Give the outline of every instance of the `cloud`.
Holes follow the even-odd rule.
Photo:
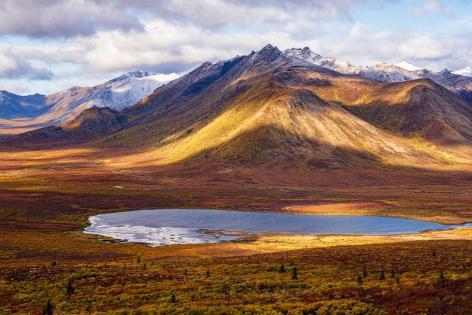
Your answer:
[[[373,2],[365,0],[339,0],[323,1],[301,0],[203,0],[197,1],[175,0],[161,1],[145,0],[133,2],[133,7],[138,8],[145,9],[154,13],[156,17],[169,21],[191,23],[203,28],[215,28],[227,26],[229,24],[241,26],[245,26],[249,25],[252,27],[263,24],[271,24],[294,21],[302,17],[308,17],[313,20],[318,19],[330,18],[348,13],[355,4]],[[129,5],[130,1],[124,0],[121,5]],[[376,2],[386,2],[384,1],[373,1]]]
[[[119,7],[117,1],[69,0],[4,0],[0,2],[0,34],[7,35],[22,35],[30,37],[60,37],[64,38],[73,36],[84,35],[90,35],[100,30],[115,29],[126,31],[132,29],[141,29],[142,25],[136,16]]]
[[[2,0],[0,4],[0,34],[13,35],[4,37],[0,47],[0,76],[26,78],[51,78],[52,73],[44,69],[54,69],[54,89],[65,88],[75,84],[90,85],[101,82],[121,73],[138,69],[162,74],[183,73],[205,61],[215,61],[249,53],[271,43],[283,49],[308,46],[322,55],[333,56],[357,65],[370,65],[382,62],[396,63],[404,60],[437,70],[446,67],[453,69],[461,68],[472,63],[472,37],[468,28],[460,27],[439,33],[435,28],[404,30],[372,20],[361,20],[367,10],[370,19],[373,10],[382,9],[387,5],[396,4],[398,0],[333,0],[329,1],[299,0],[166,0],[15,0]],[[421,2],[420,8],[426,12],[441,13],[438,1]],[[29,87],[33,90],[38,87],[44,91],[53,85],[45,81],[36,81]]]
[[[450,13],[453,11],[453,7],[450,5],[445,5],[441,4],[438,0],[426,0],[424,4],[422,6],[418,7],[411,8],[410,12],[413,16],[417,16],[418,17],[433,13],[434,14],[439,14]]]
[[[229,26],[244,28],[252,28],[265,27],[282,23],[293,23],[300,19],[315,21],[319,21],[343,15],[347,15],[354,6],[360,4],[375,4],[388,3],[394,0],[332,0],[328,1],[296,0],[202,0],[195,1],[180,0],[4,0],[0,2],[0,34],[7,35],[20,35],[32,38],[42,37],[57,38],[67,38],[77,36],[89,36],[101,31],[109,30],[124,31],[143,31],[143,19],[156,19],[173,23],[190,24],[205,29],[225,28]]]
[[[0,51],[0,77],[4,78],[17,79],[26,78],[30,80],[51,80],[53,77],[53,73],[45,68],[33,65],[28,61],[23,59],[17,55],[10,51]]]
[[[403,56],[404,58],[425,59],[430,59],[434,60],[443,59],[447,58],[451,53],[452,48],[447,41],[438,39],[424,34],[415,34],[402,43],[399,47],[399,51]]]

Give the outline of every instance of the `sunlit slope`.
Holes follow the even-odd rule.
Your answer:
[[[326,168],[397,165],[441,164],[453,162],[455,157],[437,150],[431,146],[397,136],[373,126],[345,110],[340,106],[323,101],[313,91],[283,87],[277,82],[278,78],[269,78],[263,84],[255,85],[238,98],[230,103],[214,117],[203,125],[198,121],[188,125],[184,132],[170,134],[154,146],[139,153],[109,161],[114,164],[167,164],[192,160],[212,160],[257,165],[262,163],[311,168]]]
[[[90,140],[82,144],[110,153],[108,157],[101,160],[104,164],[119,167],[150,166],[192,162],[227,163],[255,166],[263,164],[311,169],[354,167],[399,167],[440,168],[446,165],[470,164],[471,159],[469,138],[471,127],[469,107],[450,92],[427,80],[393,84],[378,83],[358,77],[345,75],[284,54],[275,47],[268,45],[260,51],[213,64],[206,63],[178,79],[160,87],[137,104],[121,113],[124,117],[115,120],[116,112],[111,117],[109,127],[104,131],[96,127],[103,123],[100,115],[81,123],[66,134],[73,140],[81,135]],[[91,133],[78,132],[83,127]]]
[[[410,137],[420,137],[432,143],[443,146],[455,147],[460,146],[470,146],[472,139],[472,104],[467,103],[443,87],[429,80],[418,80],[400,83],[384,84],[366,82],[355,78],[337,78],[330,81],[330,87],[318,87],[314,89],[322,98],[340,104],[361,118],[379,127]]]

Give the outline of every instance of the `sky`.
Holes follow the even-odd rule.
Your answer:
[[[356,65],[372,65],[383,62],[396,63],[405,61],[421,67],[439,71],[443,69],[458,70],[472,65],[472,0],[215,0],[0,0],[0,89],[24,95],[37,93],[48,94],[74,86],[93,86],[130,71],[142,70],[160,74],[163,81],[188,71],[206,61],[212,62],[256,51],[269,43],[282,49],[309,47],[315,52],[324,56],[332,56]]]

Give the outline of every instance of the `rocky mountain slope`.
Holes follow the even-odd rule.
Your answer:
[[[18,119],[38,116],[44,113],[49,109],[50,105],[47,104],[47,100],[45,96],[38,94],[26,96],[22,96],[2,90],[0,93],[0,119]]]
[[[286,50],[285,53],[290,56],[293,56],[336,71],[345,74],[358,75],[373,80],[385,82],[402,82],[420,79],[429,79],[443,86],[462,98],[467,101],[472,101],[472,77],[467,76],[467,68],[463,70],[453,73],[447,70],[437,72],[425,69],[421,69],[412,65],[401,63],[396,65],[388,64],[380,64],[369,67],[365,66],[354,66],[346,62],[340,61],[332,57],[323,57],[313,52],[307,47],[301,49],[295,48]]]
[[[11,99],[17,103],[8,100],[8,106],[2,103],[3,95],[7,95],[6,93],[0,94],[0,133],[14,134],[27,131],[33,129],[56,124],[60,124],[75,117],[85,110],[94,106],[99,107],[109,107],[114,110],[120,111],[129,106],[133,105],[141,99],[148,95],[161,84],[160,78],[147,72],[135,71],[126,74],[102,84],[92,87],[75,87],[56,93],[46,96],[42,95],[24,96],[19,96],[9,93]],[[14,104],[24,104],[23,107]],[[3,108],[11,108],[8,110],[3,110]]]
[[[206,159],[247,164],[271,163],[312,168],[320,168],[370,166],[386,164],[395,165],[412,165],[461,161],[467,153],[450,154],[438,146],[456,143],[468,143],[472,129],[471,114],[462,101],[447,90],[428,80],[417,82],[417,87],[407,87],[402,83],[378,83],[355,76],[347,76],[318,65],[288,55],[270,45],[257,52],[213,64],[205,63],[185,76],[157,89],[154,93],[126,111],[132,122],[131,127],[110,136],[106,140],[107,145],[140,147],[140,153],[131,155],[133,160],[143,164],[175,163],[190,160]],[[419,125],[406,121],[393,126],[382,122],[377,112],[371,113],[368,118],[355,108],[370,108],[375,97],[389,104],[399,112],[385,113],[397,121],[403,121],[412,113],[420,118],[423,113],[423,101],[436,110],[434,117]],[[439,120],[447,132],[433,132],[428,125]],[[129,157],[118,157],[116,163],[129,163]],[[412,134],[420,134],[419,138],[412,138]]]
[[[192,162],[225,163],[253,166],[264,164],[311,169],[358,167],[421,167],[471,163],[470,143],[472,136],[472,113],[469,105],[451,92],[428,79],[395,83],[384,83],[352,75],[345,75],[327,68],[284,53],[275,47],[268,45],[259,51],[215,63],[205,63],[180,78],[160,87],[135,105],[119,113],[107,113],[106,128],[97,130],[97,126],[104,123],[101,115],[81,115],[69,125],[61,125],[62,130],[56,133],[62,139],[87,141],[88,137],[95,139],[88,145],[97,146],[102,150],[128,150],[128,155],[116,154],[102,162],[117,167],[145,166]],[[28,133],[28,138],[48,143],[50,129]],[[25,142],[23,134],[8,141]]]
[[[125,127],[128,122],[128,117],[124,114],[111,109],[107,107],[95,107],[86,109],[73,119],[59,125],[43,127],[32,131],[27,132],[8,138],[4,140],[3,144],[22,145],[32,145],[36,146],[51,145],[59,143],[68,144],[93,140],[96,137],[109,132],[115,132]]]

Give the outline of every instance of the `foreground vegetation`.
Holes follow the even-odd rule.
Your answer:
[[[1,313],[40,314],[49,310],[55,314],[97,313],[112,314],[354,314],[447,314],[467,313],[472,307],[472,241],[438,241],[433,242],[412,242],[397,244],[331,247],[269,254],[234,257],[197,258],[186,256],[161,256],[160,249],[138,249],[139,254],[93,261],[85,255],[76,262],[56,260],[18,266],[1,266]],[[111,245],[109,255],[120,245]]]
[[[0,154],[0,314],[234,314],[468,314],[472,308],[472,242],[469,233],[430,235],[426,238],[400,238],[392,240],[338,238],[319,238],[302,237],[291,239],[267,237],[246,243],[166,247],[153,248],[137,244],[119,244],[81,233],[89,215],[103,212],[166,207],[277,210],[312,213],[372,214],[411,217],[451,223],[472,222],[470,173],[408,170],[351,170],[307,171],[199,165],[183,169],[178,165],[157,169],[107,169],[93,163],[83,151],[63,152],[51,156],[52,152],[4,153]],[[328,239],[336,246],[327,248]]]

